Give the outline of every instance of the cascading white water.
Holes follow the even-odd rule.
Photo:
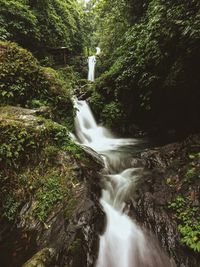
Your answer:
[[[94,54],[93,56],[89,56],[88,59],[88,80],[90,81],[94,81],[95,79],[95,71],[96,57]],[[96,47],[96,55],[99,55],[101,51],[102,50],[98,47]]]
[[[124,152],[124,148],[132,146],[132,150],[140,142],[135,139],[122,139],[116,138],[105,128],[97,124],[91,111],[88,105],[85,101],[79,101],[75,99],[74,104],[77,109],[77,115],[75,120],[76,134],[79,140],[82,144],[90,147],[99,153],[104,157],[107,174],[102,175],[102,182],[103,186],[102,191],[102,196],[100,201],[106,214],[107,220],[107,225],[104,233],[100,238],[100,246],[98,259],[95,267],[170,267],[175,266],[161,250],[155,241],[146,236],[137,224],[125,214],[125,202],[133,191],[137,180],[141,175],[142,169],[130,167],[130,163],[125,169],[118,170],[117,166],[119,162],[128,162]],[[124,166],[122,163],[120,166]]]
[[[96,47],[96,55],[99,55],[101,51],[102,50],[98,47]]]
[[[96,56],[91,56],[89,57],[88,58],[88,68],[89,66],[88,79],[90,81],[94,81],[95,79],[95,68],[96,60]]]

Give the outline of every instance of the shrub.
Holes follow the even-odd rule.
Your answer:
[[[182,196],[177,196],[175,200],[168,205],[169,208],[175,211],[175,215],[179,222],[178,229],[180,233],[181,237],[180,241],[184,244],[191,248],[193,250],[197,252],[200,252],[200,223],[199,208],[195,207],[193,207],[191,202],[189,198],[185,198]]]
[[[112,102],[106,105],[105,106],[102,113],[102,117],[104,121],[105,121],[107,125],[111,127],[114,124],[118,124],[122,118],[122,114],[123,115],[120,103],[116,102],[117,101],[112,101]]]

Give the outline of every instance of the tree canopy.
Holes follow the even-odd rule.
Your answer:
[[[103,51],[102,56],[104,63],[103,62],[102,74],[97,84],[98,93],[104,98],[105,102],[109,105],[113,100],[120,104],[123,112],[126,115],[127,123],[133,120],[149,127],[151,125],[162,126],[163,122],[168,127],[176,127],[180,124],[184,125],[185,123],[189,125],[197,123],[197,117],[199,113],[199,77],[198,70],[200,66],[200,4],[198,0],[188,1],[184,0],[176,1],[169,0],[165,1],[161,0],[129,0],[117,1],[99,0],[95,6],[97,22],[97,36]]]
[[[83,12],[76,0],[9,0],[11,1],[4,0],[0,0],[0,14],[1,40],[7,40],[14,41],[27,48],[34,50],[41,49],[47,47],[67,47],[70,52],[79,53],[82,49],[83,43],[82,30],[81,32]]]

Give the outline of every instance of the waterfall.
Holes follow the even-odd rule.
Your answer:
[[[107,217],[107,225],[104,233],[100,238],[100,246],[98,259],[96,263],[96,267],[173,267],[175,266],[165,254],[161,250],[156,241],[145,234],[139,226],[130,218],[125,213],[126,207],[125,202],[134,191],[135,186],[143,171],[141,168],[134,168],[127,159],[128,156],[131,157],[130,153],[135,150],[141,141],[134,139],[129,139],[117,138],[107,129],[97,124],[88,104],[84,101],[79,101],[75,99],[74,104],[77,110],[77,115],[75,121],[76,134],[79,142],[86,146],[90,147],[103,156],[105,163],[106,169],[102,175],[102,196],[100,200]]]
[[[93,56],[89,56],[88,59],[88,80],[90,81],[94,81],[95,79],[95,71],[96,57],[94,54]],[[102,50],[98,47],[96,47],[96,55],[99,55],[101,51]]]
[[[96,55],[99,55],[101,51],[102,50],[98,47],[96,47]]]
[[[88,80],[90,81],[94,81],[95,79],[95,68],[96,60],[96,56],[92,56],[88,57],[88,64],[89,68],[88,75]]]

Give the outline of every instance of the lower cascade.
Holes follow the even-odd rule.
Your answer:
[[[174,260],[170,260],[160,248],[157,241],[144,232],[126,213],[126,200],[129,198],[130,194],[134,194],[134,189],[137,181],[142,175],[142,168],[132,168],[130,159],[142,144],[141,140],[133,139],[123,139],[115,138],[109,130],[97,124],[88,104],[84,101],[74,100],[75,106],[77,110],[77,115],[75,120],[76,134],[80,143],[91,148],[103,156],[105,164],[105,169],[102,175],[102,195],[100,201],[106,214],[107,222],[106,228],[104,233],[100,238],[100,242],[99,255],[96,263],[96,267],[175,267]]]

